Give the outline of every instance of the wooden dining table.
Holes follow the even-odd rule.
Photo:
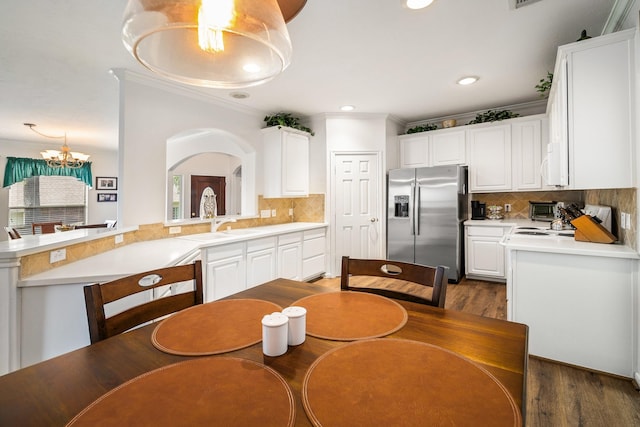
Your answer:
[[[116,387],[140,375],[164,366],[194,358],[165,353],[152,345],[151,336],[157,324],[151,324],[5,375],[0,377],[0,426],[63,426],[91,403]],[[402,301],[396,301],[407,310],[408,319],[405,325],[388,337],[424,342],[450,350],[471,360],[494,376],[504,387],[519,407],[523,418],[525,413],[528,329],[526,325]],[[301,395],[304,377],[310,366],[323,354],[345,343],[308,336],[302,345],[288,348],[286,354],[276,357],[268,357],[263,354],[261,343],[220,355],[247,359],[264,364],[279,373],[287,382],[293,393],[295,401],[295,425],[312,425],[305,414]],[[315,284],[282,279],[277,279],[228,297],[228,299],[248,298],[266,300],[285,307],[302,298],[316,294],[340,291]]]

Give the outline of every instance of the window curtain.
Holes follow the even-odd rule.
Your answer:
[[[81,168],[53,168],[47,165],[46,161],[42,159],[7,157],[7,161],[5,170],[3,187],[8,187],[15,183],[20,182],[25,179],[34,176],[69,176],[74,177],[83,182],[88,186],[92,188],[92,179],[91,162],[85,162]]]

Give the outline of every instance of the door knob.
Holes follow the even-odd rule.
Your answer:
[[[378,219],[376,218],[372,218],[369,220],[373,223],[378,221]]]

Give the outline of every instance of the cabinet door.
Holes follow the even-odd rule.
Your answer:
[[[278,277],[293,280],[301,280],[302,275],[301,270],[302,253],[301,243],[294,243],[281,246],[278,247]]]
[[[633,39],[628,39],[574,52],[570,55],[568,65],[569,139],[570,167],[570,187],[574,189],[613,188],[632,188],[632,166],[634,159],[632,152],[632,135],[635,122],[632,79],[634,67],[632,60]],[[598,37],[591,42],[598,42]]]
[[[434,131],[431,136],[430,145],[430,151],[431,165],[434,166],[440,165],[463,164],[466,162],[466,132],[463,130],[449,131],[451,130],[445,130],[441,131]]]
[[[207,263],[206,272],[206,281],[205,298],[206,302],[217,300],[241,291],[245,289],[245,261],[242,255],[232,257],[210,262]]]
[[[400,158],[401,168],[407,168],[424,167],[429,166],[429,135],[418,134],[420,135],[404,136],[404,135],[399,138],[400,152]]]
[[[283,159],[282,172],[282,196],[304,196],[308,195],[309,189],[309,140],[307,136],[294,133],[285,132],[283,135],[283,144],[282,153]]]
[[[467,274],[472,275],[484,276],[499,279],[505,279],[505,258],[504,247],[499,244],[499,239],[493,238],[467,237],[467,267]]]
[[[470,152],[469,165],[470,188],[472,192],[486,192],[512,190],[511,175],[511,126],[507,125],[495,125],[468,130],[469,148]]]
[[[513,190],[538,190],[542,188],[541,171],[541,120],[527,121],[517,122],[512,124],[512,140],[513,158],[512,167],[514,177]]]
[[[267,282],[276,278],[276,254],[275,247],[255,252],[249,252],[247,255],[247,289]]]

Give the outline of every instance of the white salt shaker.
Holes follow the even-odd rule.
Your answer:
[[[271,357],[278,356],[286,353],[288,344],[288,317],[280,312],[275,312],[269,315],[265,315],[262,320],[262,345],[264,354]]]
[[[288,329],[288,345],[293,346],[300,345],[305,341],[306,331],[306,309],[298,306],[293,306],[285,308],[285,309],[281,312],[289,318]]]

